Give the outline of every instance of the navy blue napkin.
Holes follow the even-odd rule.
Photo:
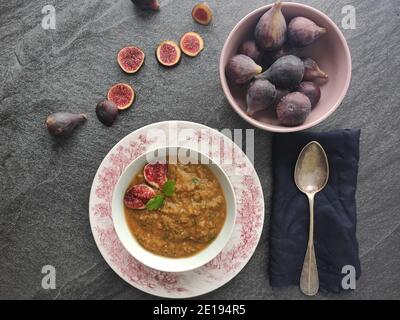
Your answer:
[[[355,267],[357,280],[361,273],[358,246],[356,235],[356,204],[355,197],[358,171],[360,130],[346,130],[321,133],[314,133],[310,132],[287,134],[277,134],[273,135],[272,148],[273,176],[274,182],[270,231],[270,253],[269,274],[271,287],[279,287],[293,285],[298,285],[300,277],[308,240],[309,208],[307,197],[297,189],[294,180],[294,170],[297,157],[304,146],[312,140],[318,141],[323,147],[328,157],[330,174],[327,186],[315,196],[315,246],[321,291],[339,292],[343,289],[341,284],[344,276],[342,272],[343,266],[349,265]]]

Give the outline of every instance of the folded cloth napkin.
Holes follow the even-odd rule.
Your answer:
[[[275,134],[272,143],[272,155],[274,186],[272,200],[272,209],[270,231],[269,275],[271,287],[279,287],[293,285],[298,285],[300,277],[308,240],[309,216],[309,205],[306,195],[299,191],[294,182],[294,171],[297,158],[303,147],[309,142],[314,140],[320,143],[324,149],[328,158],[330,174],[328,182],[325,188],[315,196],[315,226],[314,241],[321,291],[339,292],[343,289],[341,284],[343,279],[342,268],[347,265],[353,266],[356,272],[356,280],[360,276],[361,272],[356,234],[356,205],[355,196],[358,170],[360,130],[350,130],[346,129],[322,133],[314,133],[310,132],[289,134]]]

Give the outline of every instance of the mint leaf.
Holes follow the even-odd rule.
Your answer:
[[[199,183],[199,179],[195,178],[192,178],[192,183],[194,184],[198,184]]]
[[[163,186],[162,190],[165,195],[169,197],[173,195],[175,188],[175,181],[171,180],[168,180]]]
[[[162,206],[164,202],[164,196],[162,195],[156,195],[148,201],[146,205],[146,209],[150,211],[156,210],[162,207]]]

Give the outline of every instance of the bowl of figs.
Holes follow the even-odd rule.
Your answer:
[[[304,130],[314,126],[324,120],[338,108],[346,94],[351,80],[351,55],[345,38],[334,22],[325,14],[309,6],[297,3],[282,2],[278,0],[273,4],[262,7],[245,16],[230,33],[221,52],[219,68],[221,84],[227,99],[235,111],[245,120],[256,127],[273,132],[292,132]]]

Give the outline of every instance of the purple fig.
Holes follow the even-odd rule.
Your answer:
[[[322,80],[328,79],[328,74],[319,68],[318,64],[313,59],[309,58],[305,58],[304,60],[303,58],[304,68],[304,75],[303,80],[308,81],[312,81],[316,79],[324,79]]]
[[[247,115],[253,116],[256,112],[267,109],[272,106],[275,100],[276,96],[276,87],[267,80],[263,79],[259,79],[251,82],[248,88],[246,97],[247,109]]]
[[[303,78],[304,72],[304,66],[302,61],[298,57],[291,55],[280,58],[271,65],[271,67],[261,74],[254,77],[257,79],[266,79],[273,83],[276,87],[281,88],[293,88],[298,86]]]
[[[283,97],[290,93],[290,90],[286,89],[276,89],[276,94],[274,102],[274,105],[275,107],[279,104]]]
[[[131,0],[138,8],[143,9],[151,10],[155,11],[159,10],[160,6],[158,2],[158,0]]]
[[[319,87],[314,83],[312,82],[307,81],[300,83],[300,84],[297,90],[297,91],[302,93],[308,97],[311,103],[311,107],[314,108],[318,103],[320,99],[321,95],[321,91]]]
[[[268,10],[259,20],[256,26],[255,33],[255,38],[258,45],[264,50],[274,50],[279,49],[283,45],[286,40],[287,27],[285,19],[281,11],[282,4],[280,0],[278,0],[271,9]]]
[[[257,43],[253,40],[247,40],[239,47],[238,54],[242,54],[247,56],[254,60],[255,63],[260,64],[262,63],[262,53],[256,44]]]
[[[292,44],[298,47],[304,47],[309,45],[317,39],[327,32],[326,28],[320,27],[310,20],[304,17],[296,17],[291,20],[288,26],[288,38]]]
[[[97,104],[96,109],[96,114],[98,118],[101,122],[107,126],[111,126],[113,124],[117,117],[118,113],[118,108],[116,104],[112,101],[108,100],[102,100]]]
[[[237,84],[243,84],[249,81],[257,74],[261,73],[262,67],[258,65],[249,57],[242,54],[240,54],[233,57],[228,63],[226,67],[226,73],[228,78],[232,81]]]
[[[289,126],[295,126],[303,124],[311,111],[311,105],[310,101],[307,96],[299,92],[294,92],[289,94],[282,98],[281,102],[277,105],[277,115],[278,119],[282,125]]]
[[[85,114],[76,114],[64,112],[58,112],[52,114],[48,116],[46,122],[47,128],[50,134],[54,136],[58,136],[67,137],[71,135],[71,134],[77,126],[85,122],[87,118]]]

